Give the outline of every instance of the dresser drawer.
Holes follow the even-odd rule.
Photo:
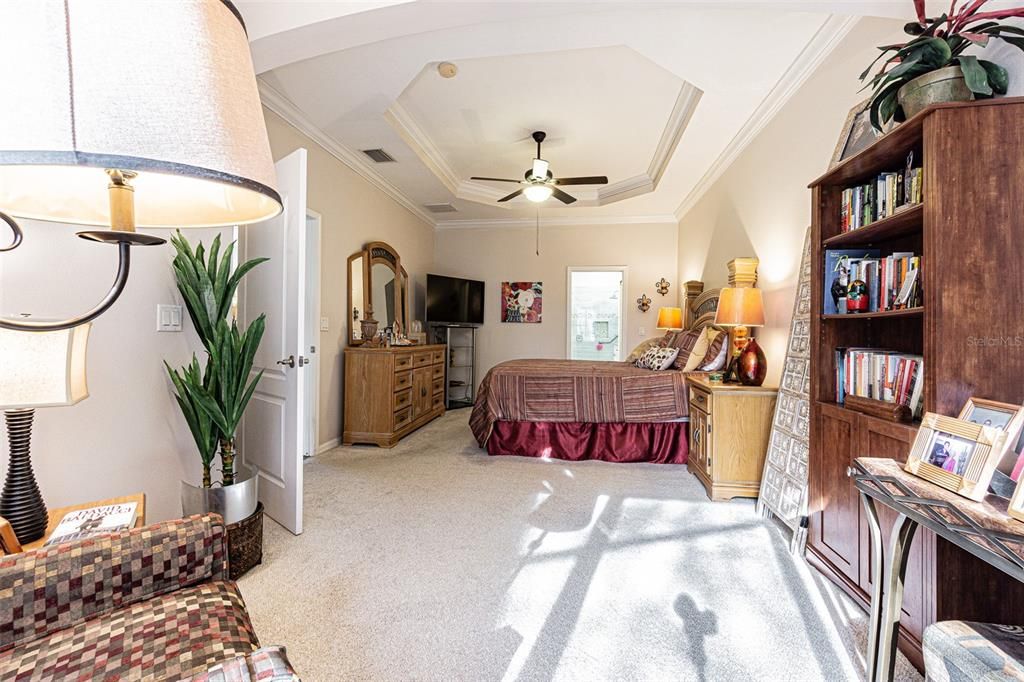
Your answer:
[[[396,373],[394,381],[394,391],[397,392],[411,387],[412,383],[412,375],[411,371],[403,371],[405,372]]]
[[[436,410],[442,407],[444,403],[444,398],[443,394],[437,394],[432,397],[431,409]]]
[[[432,390],[432,394],[436,395],[444,392],[444,378],[433,379]]]
[[[421,367],[430,365],[433,361],[433,352],[419,352],[412,355],[413,367]]]
[[[445,352],[444,350],[435,350],[431,352],[431,362],[434,364],[442,364],[442,366],[444,362]]]
[[[394,363],[395,372],[399,372],[413,368],[413,354],[409,353],[396,353]]]
[[[706,413],[710,413],[712,406],[712,393],[701,389],[691,384],[690,389],[690,406]]]
[[[394,413],[394,422],[393,430],[397,431],[412,422],[412,412],[411,408],[406,408]]]
[[[444,365],[434,365],[432,368],[432,378],[437,379],[443,379],[445,373],[445,369]]]
[[[394,394],[394,399],[393,408],[396,412],[411,405],[412,397],[411,389],[406,389],[408,390],[401,391]]]

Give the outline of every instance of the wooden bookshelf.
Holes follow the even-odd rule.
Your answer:
[[[1024,274],[1024,241],[1016,221],[1024,211],[1024,136],[1007,134],[1024,124],[1024,97],[932,106],[895,129],[859,154],[838,164],[811,184],[813,259],[811,341],[808,560],[865,607],[872,589],[871,560],[867,526],[857,492],[846,473],[855,456],[891,457],[904,462],[917,432],[918,424],[899,424],[860,414],[835,403],[835,348],[857,346],[920,354],[924,359],[924,410],[954,416],[971,395],[1016,404],[1024,404],[1024,347],[972,343],[971,338],[1024,336],[1017,283]],[[939,620],[958,619],[1016,623],[1024,609],[1024,586],[923,529],[914,540],[906,581],[899,647],[921,669],[921,639],[925,626]],[[910,309],[838,315],[823,315],[825,250],[864,246],[876,248],[884,255],[907,250],[921,255],[922,306]],[[923,168],[922,202],[863,228],[842,233],[840,210],[843,190],[904,166],[909,152]],[[885,535],[895,518],[880,515]]]

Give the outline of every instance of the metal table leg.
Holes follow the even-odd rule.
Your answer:
[[[879,648],[879,634],[881,627],[881,617],[883,592],[882,561],[883,554],[882,547],[881,531],[874,499],[861,492],[860,497],[866,513],[870,533],[871,549],[871,562],[870,571],[873,587],[870,616],[868,627],[868,638],[866,662],[866,667],[868,682],[877,682],[876,672],[878,668]]]
[[[884,604],[879,633],[877,663],[874,679],[880,682],[893,680],[902,607],[905,577],[909,553],[918,523],[901,513],[895,523],[891,533],[885,584],[883,590]]]

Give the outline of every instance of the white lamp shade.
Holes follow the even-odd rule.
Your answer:
[[[0,210],[20,217],[103,226],[110,224],[106,168],[134,171],[135,222],[141,227],[191,227],[236,225],[265,219],[280,213],[281,203],[245,29],[233,6],[223,0],[180,0],[153,2],[106,0],[35,0],[0,3],[0,64],[0,91],[6,94],[0,110]]]
[[[51,332],[25,332],[0,329],[0,409],[30,408],[72,405],[88,397],[86,363],[88,336],[92,324],[85,324],[71,329]]]

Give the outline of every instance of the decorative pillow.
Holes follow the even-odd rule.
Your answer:
[[[638,344],[627,357],[625,361],[629,363],[635,363],[650,347],[663,347],[663,337],[657,337],[655,338],[647,339]]]
[[[718,331],[709,327],[705,329],[710,342],[707,352],[701,362],[699,369],[702,371],[715,371],[723,369],[726,364],[728,349],[728,342],[729,334],[726,332]]]
[[[700,335],[698,331],[687,331],[677,333],[667,346],[679,349],[679,353],[676,360],[677,365],[681,362],[685,364],[690,354],[697,343]]]
[[[686,372],[695,371],[701,365],[710,345],[710,341],[703,328],[695,332],[698,338],[689,355],[684,364],[678,357],[676,363],[677,368]]]
[[[665,370],[671,368],[680,350],[673,348],[664,348],[655,346],[650,348],[635,363],[636,367],[658,371]]]

